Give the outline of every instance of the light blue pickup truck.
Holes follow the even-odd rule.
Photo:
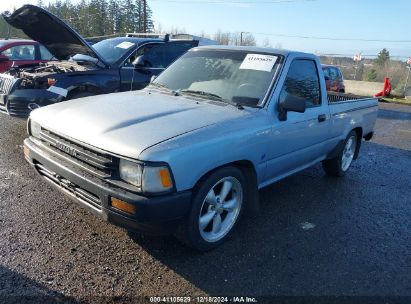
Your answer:
[[[327,94],[325,82],[319,59],[315,55],[290,51],[248,47],[206,46],[192,49],[175,62],[142,91],[110,94],[84,98],[53,105],[33,111],[28,122],[29,137],[25,141],[24,150],[26,158],[38,173],[77,202],[105,220],[128,229],[156,233],[174,233],[189,246],[204,251],[216,247],[229,237],[241,216],[247,216],[258,204],[258,190],[294,173],[320,162],[328,176],[343,176],[358,156],[362,139],[371,140],[378,109],[377,99],[361,98],[345,94]]]

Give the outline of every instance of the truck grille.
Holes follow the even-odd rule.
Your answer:
[[[74,142],[73,141],[43,128],[41,130],[41,139],[45,145],[49,147],[56,152],[97,176],[103,178],[113,177],[118,167],[119,159],[110,155],[94,150]]]
[[[0,74],[0,94],[8,94],[11,90],[16,79],[15,77],[5,74]]]
[[[68,180],[61,176],[51,171],[38,162],[35,165],[36,170],[47,180],[67,193],[90,206],[100,212],[102,208],[101,205],[101,201],[99,197],[83,189],[77,185]]]

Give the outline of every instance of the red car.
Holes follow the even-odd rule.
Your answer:
[[[345,87],[342,73],[339,67],[331,65],[322,65],[323,72],[325,78],[327,91],[339,92],[340,93],[345,93]]]
[[[14,66],[18,66],[30,64],[37,64],[41,62],[46,62],[52,59],[53,57],[47,49],[36,41],[20,39],[19,40],[13,39],[9,39],[5,40],[0,40],[0,73],[7,71],[10,67]]]

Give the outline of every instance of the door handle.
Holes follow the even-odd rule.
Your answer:
[[[326,114],[322,114],[318,116],[318,122],[322,122],[326,121],[327,117],[326,118]]]

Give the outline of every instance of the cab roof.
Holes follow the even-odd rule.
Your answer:
[[[307,53],[296,51],[282,49],[268,48],[264,47],[248,46],[238,46],[218,45],[214,45],[210,46],[202,46],[191,49],[190,51],[201,49],[206,50],[204,49],[211,50],[225,50],[240,51],[253,52],[270,54],[277,55],[281,55],[285,57],[287,57],[292,54],[295,56],[310,57],[315,57],[315,55],[310,53]]]

